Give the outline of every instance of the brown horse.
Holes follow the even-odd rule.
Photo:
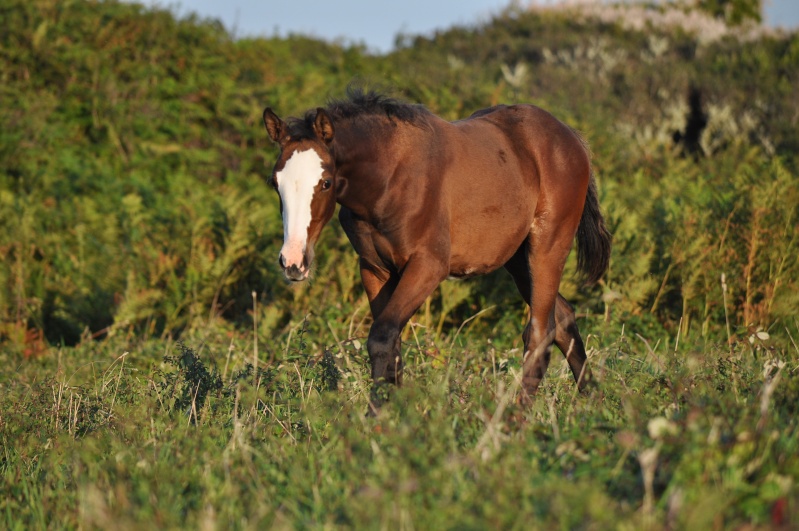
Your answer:
[[[341,224],[359,257],[361,276],[374,319],[367,342],[374,385],[373,399],[379,403],[377,391],[383,383],[402,383],[401,331],[414,313],[443,280],[486,274],[503,266],[511,274],[531,313],[523,335],[525,351],[520,401],[527,402],[536,391],[548,367],[553,341],[564,354],[580,390],[590,378],[585,366],[586,355],[571,306],[558,292],[566,260],[576,234],[578,245],[578,267],[590,283],[596,283],[608,268],[611,240],[601,215],[587,147],[578,134],[543,110],[531,105],[498,106],[479,111],[463,121],[447,122],[419,105],[407,104],[374,92],[350,89],[348,97],[284,122],[268,107],[263,116],[268,135],[281,149],[270,181],[279,194],[284,227],[284,243],[278,260],[288,281],[302,281],[308,277],[315,242],[339,203]]]

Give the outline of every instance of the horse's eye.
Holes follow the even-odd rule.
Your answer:
[[[324,180],[322,183],[322,191],[327,190],[331,188],[331,181],[329,180]]]

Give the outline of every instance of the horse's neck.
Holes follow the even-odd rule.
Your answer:
[[[393,133],[394,126],[374,118],[366,118],[361,120],[355,119],[348,120],[336,125],[335,135],[336,153],[337,161],[347,165],[372,157],[379,156],[389,144]]]
[[[372,127],[352,127],[337,131],[335,148],[338,176],[347,182],[343,192],[338,198],[338,203],[358,213],[361,209],[369,208],[369,203],[376,200],[376,191],[384,188],[385,181],[390,177],[396,165],[396,151],[390,147],[390,132]]]

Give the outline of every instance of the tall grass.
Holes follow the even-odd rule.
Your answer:
[[[788,525],[797,519],[796,396],[796,351],[771,350],[770,343],[736,344],[733,350],[683,339],[679,347],[609,326],[591,338],[590,363],[600,385],[587,397],[577,393],[566,364],[554,362],[532,409],[519,410],[512,399],[520,371],[520,352],[496,349],[482,340],[471,340],[452,350],[424,336],[406,345],[408,377],[377,418],[366,417],[369,381],[365,350],[352,340],[329,344],[321,356],[296,332],[287,345],[271,344],[275,358],[253,373],[251,340],[246,333],[187,339],[182,345],[151,340],[115,356],[127,344],[111,339],[100,350],[87,346],[4,373],[0,430],[3,443],[0,515],[5,528],[54,527],[399,527],[403,528],[498,527],[684,528]]]

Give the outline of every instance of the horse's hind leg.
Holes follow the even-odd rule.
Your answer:
[[[541,197],[528,240],[527,260],[531,275],[532,295],[530,299],[530,327],[525,347],[525,357],[523,366],[521,402],[529,402],[537,390],[549,364],[552,346],[556,339],[556,324],[555,313],[559,286],[567,257],[570,251],[579,220],[579,215],[575,216],[573,211],[563,209],[559,212],[555,206],[558,202],[548,201]]]
[[[579,333],[573,308],[562,295],[558,294],[555,310],[556,331],[555,338],[555,343],[566,358],[579,390],[583,390],[592,380],[591,373],[586,363],[586,353],[583,341]]]
[[[563,296],[558,293],[555,308],[555,343],[565,356],[579,389],[583,389],[590,378],[590,373],[585,365],[586,357],[585,348],[578,329],[573,309]],[[532,298],[532,278],[528,263],[528,245],[526,241],[511,259],[505,265],[506,270],[510,273],[524,301],[529,305]],[[532,324],[529,320],[523,332],[523,338],[526,352],[529,346]]]

